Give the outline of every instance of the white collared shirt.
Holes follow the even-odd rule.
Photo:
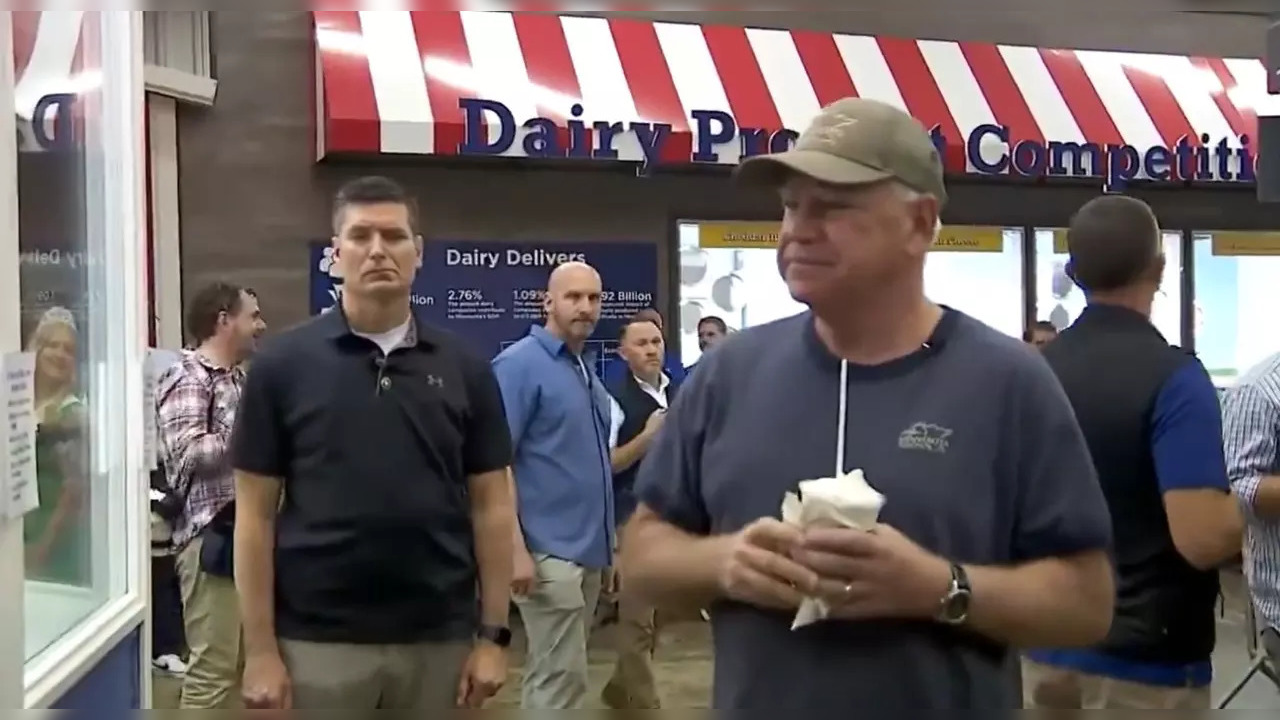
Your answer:
[[[664,373],[660,373],[658,386],[656,387],[638,377],[633,375],[636,382],[643,391],[655,400],[663,411],[669,409],[667,391],[670,384],[670,378]],[[620,404],[611,395],[610,420],[610,449],[616,449],[621,426],[625,419],[625,414]]]
[[[660,373],[658,383],[656,387],[645,381],[637,376],[633,376],[637,383],[643,391],[657,402],[663,411],[668,409],[667,389],[670,384],[670,380],[665,373]]]

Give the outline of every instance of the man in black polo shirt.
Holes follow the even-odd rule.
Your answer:
[[[351,182],[338,192],[333,218],[335,258],[345,281],[339,307],[275,338],[255,358],[239,408],[232,453],[237,491],[235,577],[242,607],[246,660],[244,692],[248,707],[351,710],[479,707],[505,680],[514,508],[504,468],[511,462],[511,444],[497,383],[487,362],[465,350],[458,339],[419,320],[411,311],[409,291],[423,253],[413,202],[390,179],[366,178]]]
[[[610,385],[609,390],[621,411],[620,421],[611,430],[611,462],[613,474],[616,526],[622,527],[637,507],[634,486],[639,465],[658,430],[677,389],[677,383],[664,371],[665,351],[662,331],[651,315],[641,313],[633,317],[620,331],[619,354],[627,364],[627,372]],[[650,662],[656,643],[656,616],[654,608],[633,592],[628,592],[624,577],[619,598],[618,628],[616,638],[617,659],[613,675],[603,689],[602,700],[614,709],[657,709],[660,702]]]
[[[1087,203],[1073,216],[1068,232],[1069,274],[1085,293],[1088,303],[1078,320],[1044,348],[1044,355],[1064,387],[1082,429],[1109,506],[1114,533],[1117,600],[1110,634],[1092,649],[1030,651],[1024,670],[1027,705],[1035,707],[1089,709],[1208,709],[1215,634],[1215,605],[1219,589],[1217,567],[1241,551],[1242,518],[1228,485],[1223,453],[1221,416],[1216,391],[1204,366],[1192,355],[1168,344],[1149,320],[1164,268],[1160,229],[1150,208],[1137,199],[1109,194]]]

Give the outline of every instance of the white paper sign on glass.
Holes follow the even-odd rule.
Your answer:
[[[5,411],[4,428],[5,450],[0,460],[3,464],[0,475],[3,479],[3,516],[7,519],[16,519],[37,508],[39,504],[35,447],[37,426],[34,403],[34,381],[35,355],[31,353],[12,353],[4,355],[2,364],[3,382],[0,386],[0,399]]]

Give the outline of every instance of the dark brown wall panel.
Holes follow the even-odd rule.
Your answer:
[[[239,13],[216,13],[219,90],[215,109],[183,109],[180,118],[180,158],[184,288],[188,294],[210,279],[229,277],[257,288],[274,323],[290,323],[305,317],[308,293],[307,241],[328,236],[329,198],[343,179],[374,171],[401,180],[420,199],[423,228],[429,237],[482,240],[541,239],[572,241],[647,241],[666,248],[668,216],[677,202],[693,214],[709,214],[731,202],[732,192],[724,180],[693,176],[638,179],[627,167],[604,171],[507,169],[484,164],[456,170],[429,163],[386,165],[316,165],[312,159],[312,57],[306,13],[271,12]],[[665,295],[666,253],[661,251],[660,264]]]
[[[219,84],[217,107],[208,110],[183,108],[180,117],[180,184],[184,288],[188,294],[212,278],[230,278],[257,288],[272,322],[279,328],[306,317],[309,279],[307,241],[329,235],[329,199],[339,183],[355,175],[376,172],[400,179],[420,200],[425,233],[439,238],[484,240],[645,241],[659,245],[664,303],[672,218],[764,219],[777,215],[777,201],[765,193],[750,194],[733,187],[722,173],[672,173],[641,179],[628,169],[532,169],[528,166],[468,163],[465,168],[445,167],[427,160],[375,165],[318,165],[313,161],[312,52],[309,17],[303,12],[215,12]],[[967,181],[954,183],[946,220],[953,223],[1061,225],[1075,208],[1097,192],[1097,185],[1054,185]],[[1268,227],[1250,189],[1225,190],[1156,190],[1140,192],[1152,201],[1167,227]]]

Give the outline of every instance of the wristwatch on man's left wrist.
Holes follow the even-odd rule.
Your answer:
[[[951,580],[948,590],[940,601],[938,611],[935,617],[937,621],[948,625],[957,626],[965,624],[968,619],[972,595],[972,590],[967,573],[961,565],[954,563],[950,566]]]
[[[477,638],[488,642],[501,648],[507,648],[511,645],[512,639],[512,633],[509,627],[492,625],[481,625],[477,632]]]

